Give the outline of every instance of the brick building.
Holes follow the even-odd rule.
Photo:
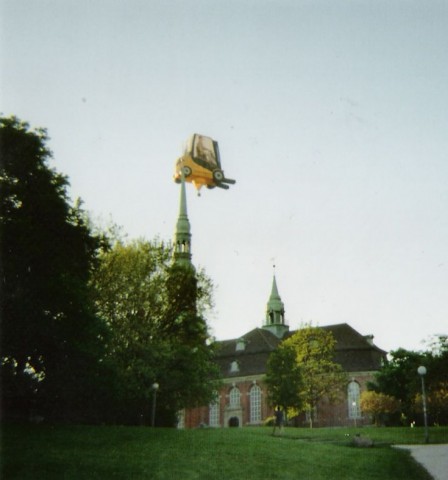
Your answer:
[[[276,280],[274,275],[271,295],[267,305],[265,324],[260,328],[256,328],[239,338],[217,342],[218,346],[217,360],[223,377],[223,386],[218,395],[216,403],[184,412],[180,423],[181,427],[192,428],[202,425],[218,427],[260,425],[274,413],[267,400],[267,387],[264,381],[268,357],[277,347],[282,340],[294,334],[285,323],[283,303],[278,293]],[[360,407],[360,395],[367,387],[367,383],[379,369],[386,353],[373,344],[373,335],[363,336],[346,323],[320,327],[331,332],[336,340],[335,356],[334,361],[340,364],[348,375],[348,380],[342,403],[333,404],[323,401],[318,405],[314,421],[315,426],[336,426],[368,424],[371,420],[363,416]],[[307,425],[306,414],[296,419],[297,425]]]

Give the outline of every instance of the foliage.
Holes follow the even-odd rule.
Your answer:
[[[430,345],[430,349],[427,353],[427,367],[428,371],[426,380],[428,396],[428,405],[431,422],[438,425],[448,425],[448,337],[445,335],[439,335],[434,337]]]
[[[95,273],[92,283],[97,313],[105,319],[111,331],[106,362],[116,374],[116,387],[110,401],[114,420],[126,423],[149,423],[153,398],[152,385],[157,382],[160,386],[157,404],[157,419],[159,424],[174,425],[178,410],[200,402],[208,403],[216,386],[214,380],[217,376],[212,347],[208,345],[209,336],[205,320],[198,314],[198,310],[203,311],[211,304],[211,280],[202,272],[198,273],[172,265],[169,246],[156,239],[152,241],[139,240],[126,243],[118,241],[102,253],[100,266]]]
[[[381,423],[383,423],[385,415],[394,413],[400,411],[400,403],[398,400],[391,396],[373,391],[364,391],[361,395],[360,405],[363,412],[372,415],[375,426]]]
[[[171,479],[249,479],[270,479],[357,480],[363,478],[374,480],[392,479],[397,480],[430,480],[430,476],[422,467],[415,463],[406,451],[390,447],[384,443],[420,443],[423,439],[423,431],[418,428],[370,428],[369,433],[376,446],[367,452],[349,446],[356,429],[285,429],[282,438],[272,438],[272,428],[209,429],[181,430],[167,429],[151,429],[135,427],[41,427],[8,427],[4,433],[4,450],[2,454],[2,478],[15,479],[101,479],[108,478],[127,479],[132,478]],[[431,441],[446,442],[448,430],[431,428],[430,434]]]
[[[401,402],[404,420],[409,424],[413,421],[422,422],[421,407],[422,400],[421,395],[422,390],[421,379],[417,372],[418,367],[422,365],[428,369],[424,379],[426,388],[428,404],[429,422],[437,424],[448,424],[448,404],[447,400],[448,368],[448,350],[447,337],[441,335],[432,339],[428,351],[418,352],[399,349],[390,353],[390,360],[386,362],[376,376],[375,381],[369,385],[369,389],[395,397]]]
[[[273,351],[269,357],[267,364],[266,381],[268,388],[269,402],[271,406],[280,406],[283,411],[293,410],[298,412],[303,405],[303,400],[300,393],[302,388],[302,373],[296,361],[296,352],[292,346],[284,346]]]
[[[369,389],[381,393],[388,395],[400,400],[403,413],[406,418],[412,417],[413,408],[412,407],[415,394],[421,389],[420,380],[417,374],[417,368],[424,363],[424,357],[421,353],[417,352],[408,351],[404,349],[400,349],[390,352],[390,360],[384,363],[381,369],[375,376],[375,383],[369,384]]]
[[[335,350],[335,342],[332,333],[317,327],[305,326],[299,330],[293,335],[282,342],[278,348],[283,353],[275,354],[271,363],[270,379],[271,385],[278,393],[282,392],[282,400],[290,407],[295,407],[302,411],[308,411],[310,418],[310,427],[313,426],[314,415],[319,401],[325,398],[332,402],[336,401],[341,396],[342,388],[346,382],[346,376],[341,366],[333,361]],[[290,375],[294,376],[294,389],[290,390],[288,385],[283,384],[290,379]],[[290,372],[293,355],[287,352],[294,352],[295,360],[294,373]]]
[[[48,417],[70,419],[88,416],[96,398],[101,370],[102,346],[106,333],[104,326],[93,313],[88,286],[88,281],[95,264],[101,238],[91,234],[79,205],[71,206],[67,192],[68,180],[49,166],[51,154],[47,146],[48,137],[44,129],[31,130],[29,125],[13,117],[0,119],[0,146],[2,157],[0,176],[2,194],[0,206],[0,226],[2,269],[2,348],[3,406],[6,417],[12,416],[25,417],[36,413]]]

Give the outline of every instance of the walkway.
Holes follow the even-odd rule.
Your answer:
[[[429,473],[433,476],[434,480],[448,480],[448,445],[444,444],[445,445],[395,445],[396,448],[401,448],[409,450],[416,461],[423,465]]]

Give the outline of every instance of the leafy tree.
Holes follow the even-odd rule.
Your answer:
[[[375,425],[377,425],[384,422],[386,415],[400,411],[400,401],[389,395],[372,391],[364,391],[361,395],[361,401],[360,405],[363,412],[372,415]]]
[[[390,352],[390,360],[383,365],[380,371],[376,374],[374,383],[369,384],[369,389],[381,393],[388,395],[400,400],[404,416],[407,417],[412,416],[414,396],[420,389],[420,380],[417,374],[418,366],[425,363],[425,357],[422,353],[410,351],[403,349]]]
[[[296,353],[293,347],[284,346],[275,350],[270,354],[267,365],[267,371],[265,380],[268,387],[269,402],[271,406],[280,406],[284,412],[298,412],[303,405],[303,400],[300,393],[302,388],[302,380],[301,371],[296,361]]]
[[[2,194],[0,204],[0,225],[2,272],[2,343],[3,405],[5,415],[23,417],[35,413],[49,417],[66,419],[81,418],[91,415],[100,368],[103,340],[106,334],[104,326],[93,313],[88,286],[88,282],[101,241],[99,237],[92,235],[84,220],[84,215],[78,206],[70,204],[67,192],[68,179],[47,165],[52,155],[47,146],[48,137],[44,129],[31,130],[29,125],[14,118],[0,118],[0,147],[2,158],[0,177]]]
[[[217,375],[217,369],[213,361],[213,349],[208,344],[209,336],[206,324],[201,314],[211,305],[211,282],[202,271],[198,274],[171,264],[171,248],[157,239],[149,242],[142,240],[125,243],[119,240],[109,249],[102,253],[100,266],[95,273],[92,284],[97,312],[109,325],[111,333],[106,364],[116,371],[116,386],[109,405],[115,420],[128,423],[149,422],[153,392],[151,387],[155,382],[159,383],[157,418],[159,424],[172,425],[179,410],[197,403],[209,401],[216,386],[213,382]]]
[[[446,337],[441,335],[433,338],[427,351],[418,352],[401,349],[391,352],[389,361],[385,363],[376,376],[375,381],[369,385],[369,389],[392,396],[400,400],[403,414],[403,419],[408,422],[415,420],[421,423],[421,380],[417,372],[418,366],[423,365],[428,369],[425,378],[430,422],[448,424],[448,404],[446,400],[446,393],[448,381],[448,347]]]
[[[109,335],[105,364],[112,373],[113,381],[109,386],[110,394],[103,407],[108,421],[124,423],[138,423],[148,421],[151,395],[151,386],[155,381],[157,374],[156,366],[161,364],[167,353],[158,340],[157,330],[162,314],[162,301],[161,297],[164,263],[169,259],[169,252],[164,246],[149,242],[135,241],[127,245],[116,239],[110,239],[112,245],[102,251],[98,268],[94,272],[91,282],[92,293],[97,315],[104,319],[109,329]]]
[[[279,349],[292,349],[295,354],[295,362],[301,377],[301,383],[299,397],[302,405],[301,410],[308,412],[312,429],[316,409],[319,402],[326,397],[331,402],[338,399],[346,382],[346,376],[341,366],[333,361],[335,350],[335,341],[332,333],[317,327],[305,326],[280,344]],[[281,368],[278,373],[282,373]]]
[[[427,360],[428,372],[427,376],[428,400],[428,406],[431,418],[433,423],[447,425],[448,423],[448,337],[445,335],[439,335],[434,337],[430,345],[430,349],[427,355]],[[417,405],[422,405],[419,401]]]

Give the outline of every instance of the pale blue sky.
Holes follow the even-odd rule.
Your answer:
[[[205,268],[217,285],[216,311],[208,320],[217,338],[237,337],[262,323],[272,281],[272,263],[277,265],[277,280],[290,326],[295,329],[303,322],[325,325],[347,322],[363,334],[374,334],[377,345],[387,350],[401,347],[417,349],[429,335],[448,331],[448,1],[238,0],[171,1],[57,0],[1,0],[1,111],[49,129],[55,167],[70,177],[72,198],[81,197],[91,214],[120,223],[131,237],[171,239],[177,217],[179,188],[172,180],[174,163],[187,137],[195,132],[211,136],[219,142],[225,174],[238,182],[228,191],[205,191],[200,198],[188,187],[188,209],[192,226],[194,263]]]

